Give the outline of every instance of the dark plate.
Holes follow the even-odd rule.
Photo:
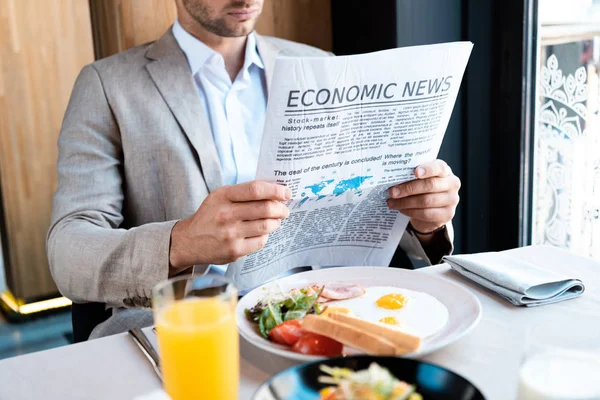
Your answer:
[[[318,376],[323,375],[318,366],[324,364],[329,366],[342,367],[358,370],[366,369],[373,361],[388,369],[391,373],[399,379],[411,384],[416,384],[418,392],[422,395],[424,400],[485,400],[485,398],[475,386],[464,378],[457,374],[439,366],[415,360],[393,357],[351,356],[308,363],[292,367],[278,374],[262,385],[254,395],[253,400],[319,400],[319,390],[327,386],[318,382]]]

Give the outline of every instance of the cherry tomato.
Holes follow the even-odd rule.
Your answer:
[[[314,333],[305,333],[293,346],[293,351],[304,354],[317,355],[332,357],[341,355],[343,350],[343,345],[339,342],[333,339]]]
[[[281,323],[276,326],[269,332],[269,336],[271,340],[277,343],[292,346],[295,344],[304,333],[301,327],[301,322],[298,320],[289,320]]]

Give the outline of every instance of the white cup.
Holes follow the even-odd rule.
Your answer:
[[[519,374],[519,400],[600,400],[600,322],[589,320],[590,316],[567,316],[561,319],[536,324],[530,328],[526,340],[525,352]]]

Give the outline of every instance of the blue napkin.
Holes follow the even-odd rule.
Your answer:
[[[533,264],[502,253],[490,252],[475,254],[446,256],[442,259],[456,271],[475,282],[498,294],[516,306],[536,306],[553,303],[581,296],[585,289],[583,282],[579,279],[561,275],[561,274],[541,268]]]

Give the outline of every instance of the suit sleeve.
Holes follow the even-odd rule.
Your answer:
[[[409,256],[416,259],[423,260],[432,265],[440,263],[444,255],[449,255],[454,251],[453,242],[454,234],[452,222],[448,222],[444,231],[444,235],[439,237],[435,242],[425,248],[421,244],[417,236],[410,231],[406,230],[400,242],[400,246],[405,252]]]
[[[177,221],[152,223],[129,229],[119,228],[123,221],[122,211],[124,195],[123,168],[123,157],[119,129],[106,97],[99,74],[93,65],[87,65],[77,79],[67,109],[58,141],[58,186],[54,197],[51,224],[47,237],[47,253],[52,275],[61,293],[75,302],[102,302],[119,307],[149,306],[152,286],[168,277],[170,237],[171,231]]]

